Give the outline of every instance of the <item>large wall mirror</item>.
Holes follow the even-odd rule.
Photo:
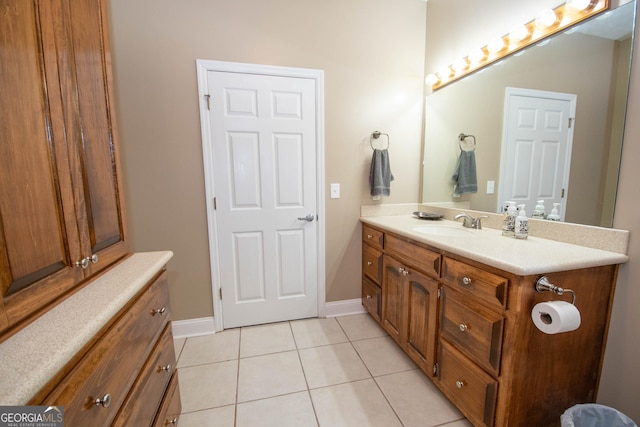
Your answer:
[[[566,222],[612,227],[626,110],[636,5],[634,0],[609,11],[449,85],[427,96],[425,106],[425,139],[423,162],[422,203],[458,203],[473,210],[499,212],[505,201],[498,198],[501,181],[501,155],[505,125],[505,94],[509,88],[576,95],[575,118],[572,124],[572,138],[568,184],[563,202],[563,216]],[[461,133],[475,135],[478,193],[454,197],[452,176],[460,150],[458,137]],[[493,195],[487,187],[492,181],[494,185]]]

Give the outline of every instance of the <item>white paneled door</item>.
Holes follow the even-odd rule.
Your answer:
[[[526,206],[527,215],[531,216],[537,200],[544,200],[547,215],[555,203],[560,203],[560,213],[563,220],[568,186],[573,134],[573,126],[577,95],[515,88],[507,88],[505,96],[505,110],[499,191],[499,210],[510,200]]]
[[[206,77],[207,114],[214,199],[213,223],[215,238],[212,242],[221,296],[222,316],[224,328],[235,327],[318,316],[318,251],[319,226],[317,136],[317,80],[310,78],[208,70]]]

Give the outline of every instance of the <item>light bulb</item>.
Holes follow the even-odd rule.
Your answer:
[[[461,58],[453,62],[452,68],[457,72],[459,72],[464,71],[467,67],[468,69],[469,64],[466,59]]]
[[[425,79],[425,83],[429,86],[433,86],[434,85],[440,81],[440,79],[436,74],[432,73],[428,75],[427,75]]]
[[[598,1],[599,0],[569,0],[566,4],[569,8],[574,9],[578,11],[587,11],[591,9],[597,5]]]
[[[558,19],[556,14],[554,10],[548,9],[544,9],[546,10],[541,11],[539,15],[535,18],[535,25],[540,28],[545,29],[551,27],[556,24]]]
[[[510,33],[509,34],[509,38],[510,42],[515,43],[520,42],[524,40],[528,37],[529,37],[529,29],[523,24],[519,24],[521,25],[517,25],[512,28]]]
[[[505,45],[505,43],[503,39],[499,37],[497,37],[490,40],[487,46],[489,52],[494,53],[500,52],[500,51],[504,49]]]
[[[468,56],[469,61],[473,64],[478,64],[486,58],[486,55],[483,49],[478,48],[470,52]]]
[[[441,80],[444,80],[449,78],[453,73],[453,71],[451,67],[449,66],[445,66],[447,67],[444,67],[437,73]]]

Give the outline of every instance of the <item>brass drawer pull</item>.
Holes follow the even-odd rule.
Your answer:
[[[101,406],[105,408],[109,407],[111,403],[111,396],[110,394],[106,394],[101,398],[96,398],[94,402],[95,406]]]
[[[472,279],[467,276],[465,276],[462,280],[463,285],[468,286],[472,283]]]
[[[459,381],[456,381],[455,386],[456,384],[456,387],[460,389],[464,387],[465,383],[465,382],[461,380],[457,380]]]
[[[162,307],[161,309],[156,309],[151,311],[151,314],[154,315],[158,314],[162,316],[163,315],[164,315],[166,311],[166,307]]]
[[[459,330],[463,332],[467,331],[469,329],[468,325],[462,323],[460,324],[459,325]]]

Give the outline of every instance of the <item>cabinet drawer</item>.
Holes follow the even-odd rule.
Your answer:
[[[381,321],[381,288],[371,282],[365,278],[362,284],[362,303],[365,308],[371,315],[375,319],[379,322]]]
[[[178,374],[177,371],[171,378],[165,397],[159,410],[153,427],[165,427],[171,425],[177,425],[181,411],[181,407]]]
[[[465,298],[443,286],[442,293],[441,318],[441,336],[456,346],[468,355],[489,372],[497,376],[499,372],[501,357],[504,317],[492,311],[476,305],[472,308],[463,302]]]
[[[372,246],[379,249],[384,249],[384,234],[383,232],[363,224],[362,237],[363,241]]]
[[[368,245],[363,245],[362,254],[362,272],[368,277],[376,283],[379,284],[381,283],[382,273],[382,252]]]
[[[387,234],[385,238],[385,247],[387,251],[406,261],[412,268],[416,268],[429,275],[438,278],[440,275],[440,268],[441,258],[440,254],[410,242],[401,239],[392,235]]]
[[[443,263],[443,281],[454,287],[467,291],[471,297],[479,299],[490,305],[500,308],[506,308],[508,279],[456,260],[444,256]]]
[[[154,343],[168,320],[168,295],[166,271],[147,290],[118,320],[88,352],[74,369],[61,382],[45,400],[42,405],[61,405],[65,407],[65,422],[71,426],[102,426],[109,425],[120,407],[146,359]],[[95,404],[96,399],[108,398],[109,402],[99,406]]]
[[[170,323],[168,324],[143,369],[134,386],[125,401],[115,421],[111,426],[151,426],[168,384],[175,369],[175,355]]]
[[[451,400],[475,426],[493,426],[494,422],[498,383],[490,376],[463,355],[458,352],[445,341],[441,339],[439,357],[439,383],[444,392]]]

